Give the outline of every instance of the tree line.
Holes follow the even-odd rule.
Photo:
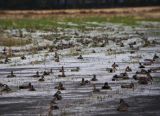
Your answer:
[[[33,10],[46,9],[61,9],[78,8],[101,8],[118,7],[126,7],[143,6],[160,6],[160,0],[0,0],[0,8],[1,10],[10,9],[29,9]]]

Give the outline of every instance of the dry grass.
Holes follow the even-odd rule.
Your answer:
[[[4,38],[0,37],[0,46],[22,46],[28,44],[32,43],[31,42],[31,40],[27,39],[22,39],[24,40],[20,39],[15,38],[17,39],[13,38]]]
[[[4,11],[0,11],[0,19],[13,18],[32,18],[38,18],[51,16],[55,16],[59,15],[61,17],[66,16],[70,17],[78,15],[78,16],[81,15],[81,16],[86,15],[103,15],[112,16],[119,15],[123,16],[130,15],[140,17],[149,17],[160,18],[160,7],[135,7],[131,8],[117,8],[99,9],[83,9],[79,10],[75,9],[67,10],[24,10],[8,11],[10,10]]]

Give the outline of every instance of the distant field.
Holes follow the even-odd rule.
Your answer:
[[[10,28],[26,28],[45,29],[49,29],[59,27],[68,27],[68,26],[57,23],[58,22],[66,22],[64,23],[71,22],[81,24],[87,22],[103,22],[122,23],[128,25],[136,25],[138,20],[139,21],[155,21],[159,22],[160,20],[160,7],[139,7],[135,8],[122,8],[100,9],[96,9],[84,10],[86,9],[78,10],[44,10],[36,11],[32,10],[18,11],[0,11],[0,27],[1,29]],[[79,24],[78,28],[83,28],[83,26]]]

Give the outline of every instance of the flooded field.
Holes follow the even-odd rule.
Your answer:
[[[160,106],[160,52],[160,23],[158,22],[138,21],[136,26],[130,25],[125,25],[121,23],[87,21],[82,23],[57,21],[57,24],[62,25],[54,29],[42,30],[25,28],[21,29],[17,28],[10,29],[10,28],[3,29],[0,33],[0,49],[1,53],[0,62],[0,115],[5,116],[83,116],[129,116],[158,116],[160,112],[159,108]],[[128,104],[121,109],[121,100]]]

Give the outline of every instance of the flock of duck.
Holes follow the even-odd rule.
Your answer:
[[[151,69],[147,70],[146,71],[145,66],[147,64],[139,63],[139,67],[141,70],[136,72],[133,76],[133,79],[137,80],[139,84],[148,84],[148,83],[153,81],[153,79],[150,73],[157,69]],[[66,89],[62,83],[63,82],[59,82],[57,86],[55,86],[55,89],[57,89],[57,91],[53,96],[52,100],[50,101],[50,105],[48,115],[51,116],[53,110],[59,109],[58,105],[56,103],[57,100],[61,100],[63,98],[61,95],[61,91],[66,90]],[[124,73],[116,74],[112,77],[112,81],[126,80],[129,79],[127,72],[132,72],[132,69],[128,66],[125,67]],[[45,76],[49,75],[54,72],[53,71],[51,68],[50,71],[44,71],[42,75],[41,76],[38,70],[35,75],[32,76],[39,79],[37,80],[41,82],[45,81]],[[120,102],[118,106],[117,107],[117,111],[123,112],[128,110],[129,105],[123,100],[125,99],[120,99]],[[112,90],[112,88],[109,84],[108,82],[105,82],[100,89],[96,88],[96,86],[97,85],[93,84],[93,92],[101,92],[101,89],[104,90]],[[79,82],[80,86],[84,86],[87,84],[91,84],[91,81],[99,81],[97,80],[95,73],[91,79],[92,80],[86,80],[83,77],[80,83]],[[30,91],[36,91],[36,90],[32,84],[33,83],[27,83],[29,84],[19,86],[19,89],[27,89]],[[0,83],[1,91],[2,92],[9,92],[13,90],[6,84],[4,84]],[[111,66],[112,67],[108,70],[110,74],[111,73],[116,72],[117,68],[119,65],[114,62]],[[121,85],[121,88],[126,88],[135,90],[134,89],[134,83],[131,82],[130,84]],[[63,65],[59,71],[61,74],[57,76],[59,77],[67,77],[65,74],[65,66],[64,68]],[[158,58],[160,57],[155,54],[153,58],[147,60],[151,63],[149,64],[153,64],[156,59],[160,59]],[[11,71],[7,78],[12,78],[16,77],[16,73],[15,75],[13,71]],[[58,62],[59,62],[59,57],[57,51],[55,54],[55,61]],[[73,71],[78,71],[81,69],[78,67],[75,69],[70,69]],[[83,59],[82,55],[76,58],[79,59]],[[147,76],[141,76],[138,74],[143,74]],[[26,58],[25,57],[24,55],[22,59]]]

